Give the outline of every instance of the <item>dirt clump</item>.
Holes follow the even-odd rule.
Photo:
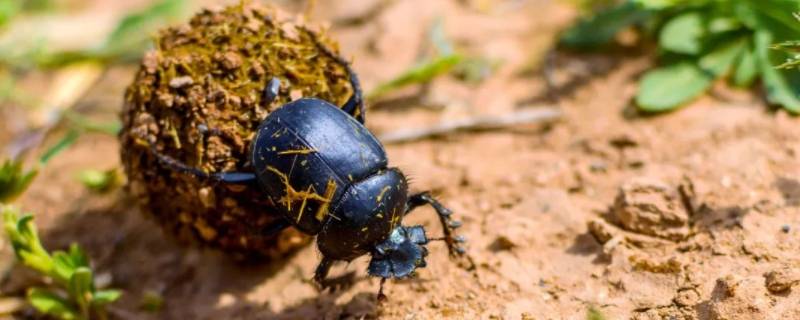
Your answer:
[[[273,109],[299,96],[316,97],[341,106],[352,95],[348,70],[335,56],[336,47],[323,33],[281,17],[286,15],[274,9],[251,4],[242,4],[220,9],[206,9],[194,16],[187,24],[163,30],[156,40],[156,49],[146,54],[132,84],[127,88],[122,118],[124,127],[121,133],[121,157],[129,182],[129,189],[147,211],[162,225],[182,239],[195,239],[239,256],[279,256],[306,242],[304,236],[294,231],[283,232],[278,238],[264,235],[264,229],[280,218],[272,203],[254,187],[232,186],[205,180],[168,168],[154,157],[152,149],[206,172],[238,171],[254,172],[248,160],[250,143],[259,124]],[[262,101],[263,88],[275,76],[282,82],[278,97],[270,104]]]
[[[642,234],[677,241],[685,238],[689,235],[688,214],[682,206],[676,193],[669,187],[660,181],[648,178],[636,178],[625,183],[621,186],[611,210],[612,217],[626,230]]]
[[[754,282],[729,275],[723,278],[718,279],[710,300],[708,303],[708,318],[712,320],[747,319],[767,319],[769,309],[767,301],[759,294],[762,292]]]
[[[770,271],[764,274],[765,281],[765,285],[768,291],[775,294],[783,293],[788,291],[795,285],[800,282],[800,277],[796,272],[789,268],[781,268],[776,270]]]

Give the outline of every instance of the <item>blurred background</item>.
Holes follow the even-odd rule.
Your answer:
[[[308,282],[319,255],[311,245],[280,263],[242,265],[215,251],[177,245],[153,221],[144,217],[124,191],[117,137],[124,94],[159,29],[184,23],[201,8],[239,5],[240,1],[143,0],[0,0],[0,159],[6,161],[0,172],[0,199],[33,214],[45,248],[65,250],[77,242],[91,259],[93,286],[120,289],[103,315],[117,319],[476,319],[718,319],[745,314],[756,319],[776,314],[800,319],[797,290],[777,290],[798,283],[797,267],[800,262],[798,199],[800,164],[800,128],[794,115],[800,111],[800,79],[796,49],[800,38],[800,1],[763,1],[415,0],[251,0],[279,7],[289,18],[322,24],[361,78],[368,100],[368,127],[385,142],[392,163],[412,176],[415,189],[434,191],[463,218],[476,270],[465,270],[447,259],[443,246],[432,245],[429,266],[415,279],[389,283],[387,304],[373,301],[378,282],[365,277],[366,261],[359,260],[335,270],[339,274],[356,271],[356,277],[334,292],[319,292]],[[30,307],[30,287],[54,282],[16,262],[12,241],[0,241],[0,318],[41,318],[41,307]],[[626,195],[664,209],[651,216],[625,215]],[[408,220],[436,229],[434,216],[426,210]],[[746,289],[729,296],[719,293],[736,284]]]

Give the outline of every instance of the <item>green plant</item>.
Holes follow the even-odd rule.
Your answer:
[[[2,209],[4,228],[10,240],[15,253],[20,262],[53,281],[53,285],[47,288],[39,287],[30,288],[27,293],[27,299],[30,304],[39,311],[48,315],[61,319],[87,320],[92,318],[107,319],[105,306],[117,300],[122,293],[117,290],[100,290],[95,287],[93,274],[87,257],[81,249],[75,244],[71,245],[68,251],[56,251],[51,254],[42,246],[31,215],[24,215],[20,217],[17,209],[5,205]]]
[[[604,314],[600,311],[594,307],[590,307],[587,311],[586,318],[588,320],[605,320],[606,318]]]
[[[4,203],[12,201],[24,192],[38,173],[38,170],[34,169],[30,170],[24,170],[22,162],[13,160],[5,160],[0,169],[0,203]]]
[[[800,69],[800,40],[796,39],[797,40],[790,40],[786,41],[777,44],[772,48],[786,52],[789,56],[783,63],[778,66],[778,68],[785,69]],[[795,12],[794,17],[800,22],[800,12]],[[800,35],[797,35],[797,38],[800,38]]]
[[[112,189],[118,185],[121,181],[120,172],[115,168],[107,170],[103,170],[89,169],[80,171],[77,177],[80,182],[88,189],[94,192],[103,193]]]
[[[416,84],[425,84],[440,76],[451,74],[464,81],[472,83],[477,83],[488,77],[501,62],[480,57],[466,56],[457,52],[451,42],[447,37],[444,28],[444,22],[443,18],[437,18],[432,25],[428,33],[429,43],[434,52],[421,62],[411,67],[394,78],[379,84],[366,95],[368,100],[377,100],[386,95],[399,89]]]
[[[38,164],[32,169],[24,169],[22,161],[19,159],[5,160],[0,168],[0,204],[12,202],[26,190],[38,173],[40,168],[56,155],[65,150],[77,140],[79,133],[77,130],[71,130],[63,137],[52,146],[47,149],[39,159]]]
[[[726,79],[738,87],[749,87],[760,77],[766,92],[767,100],[794,113],[800,113],[800,74],[795,70],[774,68],[789,57],[786,52],[771,49],[773,43],[796,39],[800,33],[800,25],[792,17],[792,13],[800,10],[800,0],[628,0],[582,19],[562,34],[561,43],[568,47],[583,49],[599,48],[613,41],[618,33],[633,26],[646,37],[657,41],[660,55],[661,66],[647,72],[642,77],[636,98],[636,102],[640,109],[650,112],[660,112],[674,109],[690,101],[708,90],[716,79]]]
[[[98,61],[110,63],[136,60],[147,48],[151,38],[158,28],[181,17],[187,11],[188,1],[184,0],[160,0],[140,11],[130,13],[120,20],[104,41],[95,47],[84,48],[62,51],[49,49],[46,42],[36,41],[24,46],[14,43],[0,48],[0,64],[23,70],[33,67],[44,68],[57,68],[72,63],[84,61]],[[4,3],[15,3],[19,0],[0,0],[0,26],[18,12],[20,7]]]

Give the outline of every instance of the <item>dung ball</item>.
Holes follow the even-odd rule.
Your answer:
[[[250,144],[261,120],[281,105],[300,97],[317,97],[342,106],[352,94],[348,69],[329,54],[338,52],[337,45],[325,36],[324,30],[302,24],[273,8],[247,4],[200,11],[186,24],[162,30],[156,38],[154,48],[145,54],[133,81],[126,90],[122,114],[121,159],[128,178],[127,188],[145,211],[176,238],[220,249],[241,257],[279,257],[308,242],[308,237],[292,229],[285,230],[277,236],[264,236],[265,228],[281,218],[274,203],[256,187],[242,187],[200,179],[190,174],[177,172],[158,161],[150,148],[206,172],[254,171],[247,157]],[[282,81],[278,97],[271,103],[262,102],[262,89],[273,76]]]

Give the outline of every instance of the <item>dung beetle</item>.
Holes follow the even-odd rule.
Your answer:
[[[346,69],[353,92],[348,101],[340,108],[326,101],[314,98],[302,98],[288,103],[271,112],[260,124],[250,145],[249,160],[255,172],[221,172],[209,173],[187,165],[156,150],[154,140],[150,144],[150,150],[160,162],[174,170],[222,183],[256,186],[275,204],[284,218],[265,228],[264,235],[271,236],[292,225],[303,233],[315,236],[322,258],[314,274],[315,283],[322,285],[334,261],[349,261],[367,254],[372,255],[367,274],[381,279],[378,297],[383,298],[383,285],[387,278],[404,278],[413,274],[415,270],[426,266],[427,242],[440,239],[445,242],[452,257],[464,254],[464,250],[459,244],[465,240],[453,233],[462,223],[451,219],[453,213],[427,192],[409,194],[407,179],[399,169],[390,167],[384,147],[364,125],[365,117],[364,104],[358,78],[347,61],[332,52],[312,37],[322,53],[331,57]],[[420,205],[432,205],[443,227],[443,238],[429,238],[423,227],[401,225],[405,216]],[[274,77],[265,86],[262,99],[265,104],[272,103],[278,94],[281,82]]]

